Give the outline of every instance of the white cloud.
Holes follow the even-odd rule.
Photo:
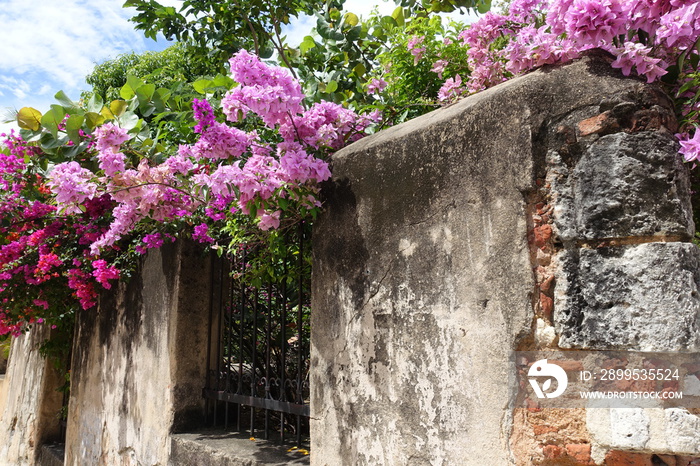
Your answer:
[[[133,25],[128,22],[129,13],[121,8],[122,0],[64,0],[60,2],[53,0],[35,0],[29,9],[25,0],[5,0],[0,15],[0,21],[4,26],[4,36],[11,39],[0,44],[0,66],[4,73],[12,73],[20,76],[29,73],[44,73],[60,86],[76,87],[97,62],[133,49],[143,49],[145,45],[141,34],[133,30]]]
[[[96,64],[130,51],[144,51],[154,43],[144,38],[141,32],[134,30],[134,25],[128,21],[133,12],[122,8],[123,0],[35,0],[30,4],[24,0],[3,0],[0,12],[0,22],[3,26],[3,35],[6,39],[0,43],[0,87],[3,91],[0,101],[0,110],[5,107],[31,106],[45,111],[52,102],[52,97],[58,90],[64,90],[68,95],[77,98],[81,90],[88,88],[83,79]],[[168,0],[167,4],[181,4],[180,0]]]

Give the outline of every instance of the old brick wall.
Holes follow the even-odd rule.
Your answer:
[[[688,174],[677,153],[674,116],[669,99],[657,87],[619,75],[605,55],[594,53],[569,65],[545,68],[356,143],[333,156],[333,179],[326,187],[326,209],[315,229],[312,334],[312,461],[319,465],[392,464],[626,464],[629,459],[652,462],[654,454],[681,459],[698,453],[698,417],[685,410],[635,411],[517,408],[513,351],[566,349],[644,351],[698,351],[699,250],[689,242],[694,232],[689,199]],[[612,431],[640,429],[648,435],[625,441]]]

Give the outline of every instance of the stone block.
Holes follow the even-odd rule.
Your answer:
[[[567,168],[557,153],[550,153],[550,164],[560,165],[555,171],[558,175],[550,176],[551,192],[554,202],[554,220],[559,240],[566,241],[653,236],[674,236],[688,240],[695,233],[688,193],[689,185],[687,170],[677,152],[677,144],[669,131],[631,133],[621,132],[605,135],[588,145],[584,145],[585,149],[573,168]]]
[[[557,257],[560,269],[555,296],[555,324],[560,337],[559,345],[564,348],[598,349],[602,350],[627,349],[646,351],[696,351],[700,346],[700,292],[700,250],[692,243],[660,243],[656,242],[612,248],[580,248],[561,251]]]

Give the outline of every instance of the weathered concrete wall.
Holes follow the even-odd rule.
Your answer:
[[[72,365],[72,382],[66,442],[66,465],[101,464],[142,465],[164,465],[168,462],[171,432],[190,427],[202,419],[203,402],[200,390],[205,379],[209,298],[209,267],[207,257],[187,243],[179,241],[177,245],[149,251],[140,270],[128,283],[120,283],[118,289],[102,295],[97,311],[80,313],[78,318]]]
[[[546,68],[358,142],[333,157],[333,180],[326,188],[326,209],[315,229],[312,334],[312,462],[325,465],[386,464],[478,465],[489,464],[587,464],[603,460],[607,450],[622,447],[607,441],[595,428],[607,421],[586,422],[586,410],[516,410],[513,351],[548,348],[689,351],[698,350],[699,250],[687,242],[693,235],[686,168],[681,164],[673,138],[675,122],[669,100],[655,87],[619,75],[604,55],[591,55],[566,66]],[[651,451],[658,442],[627,448],[636,451]]]
[[[60,433],[58,418],[62,403],[62,394],[55,390],[61,385],[60,378],[52,363],[39,354],[39,346],[48,337],[50,329],[42,325],[34,325],[29,332],[13,340],[7,372],[3,381],[0,396],[0,464],[13,465],[33,465],[37,461],[41,445],[45,442],[58,439]]]

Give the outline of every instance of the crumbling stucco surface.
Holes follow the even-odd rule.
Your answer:
[[[593,464],[612,447],[635,451],[635,446],[616,445],[586,422],[586,410],[562,410],[547,425],[547,412],[514,407],[513,351],[552,348],[694,351],[698,343],[698,249],[687,242],[693,233],[686,168],[680,162],[673,136],[675,121],[669,99],[656,87],[620,75],[604,54],[594,53],[566,66],[547,67],[353,144],[333,156],[333,178],[324,189],[326,209],[315,226],[312,313],[312,463],[320,465],[374,465]]]
[[[200,394],[206,366],[208,299],[208,261],[196,249],[184,242],[148,252],[140,270],[128,283],[120,282],[118,289],[102,295],[97,310],[79,313],[72,365],[72,381],[66,444],[66,465],[102,464],[139,465],[166,465],[170,456],[170,433],[191,425],[194,419],[202,419],[203,401]]]

